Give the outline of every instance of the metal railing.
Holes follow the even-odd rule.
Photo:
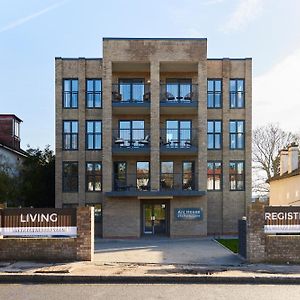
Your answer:
[[[116,148],[146,148],[150,146],[150,136],[149,129],[113,129],[112,131],[113,143],[113,147]]]
[[[113,179],[113,190],[116,191],[149,191],[150,189],[150,174],[148,173],[123,173],[121,174],[114,174]]]
[[[151,98],[150,89],[150,84],[132,83],[121,83],[117,84],[113,84],[112,87],[112,101],[116,103],[149,103]]]
[[[197,179],[196,173],[192,172],[182,173],[173,173],[169,172],[171,173],[161,173],[160,176],[160,184],[161,190],[176,190],[187,191],[196,190],[197,185],[196,182],[196,177]]]
[[[170,83],[168,84],[161,84],[160,87],[160,102],[170,104],[189,104],[194,103],[198,101],[198,85],[196,84],[180,83]]]
[[[160,132],[160,143],[161,147],[165,148],[178,149],[196,147],[197,145],[197,130],[193,129],[173,128],[170,128],[166,129],[161,129]]]

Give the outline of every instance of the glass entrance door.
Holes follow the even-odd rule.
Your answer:
[[[143,207],[143,233],[146,235],[166,235],[167,233],[167,222],[166,213],[167,207],[166,203],[160,203],[158,204],[144,204]]]

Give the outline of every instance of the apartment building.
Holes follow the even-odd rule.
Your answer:
[[[93,205],[95,209],[96,233],[106,238],[134,238],[161,235],[173,237],[183,236],[188,237],[237,232],[237,222],[245,213],[247,205],[251,200],[251,112],[252,62],[250,58],[236,59],[223,58],[217,59],[207,59],[207,40],[202,38],[103,38],[103,58],[55,58],[56,110],[56,207],[63,207]]]

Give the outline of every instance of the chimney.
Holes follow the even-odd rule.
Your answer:
[[[282,149],[280,152],[280,176],[287,172],[288,170],[288,149]]]
[[[290,173],[297,169],[298,169],[298,153],[299,155],[298,145],[295,143],[293,143],[289,145],[288,150],[288,173]]]

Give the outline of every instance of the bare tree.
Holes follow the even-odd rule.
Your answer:
[[[286,147],[293,142],[299,143],[299,135],[293,134],[295,133],[285,131],[280,128],[278,124],[270,123],[270,124],[257,128],[253,132],[252,148],[253,174],[253,180],[252,189],[254,194],[259,195],[263,195],[269,193],[269,185],[266,181],[275,175],[280,174],[280,158],[279,154],[280,150]]]

